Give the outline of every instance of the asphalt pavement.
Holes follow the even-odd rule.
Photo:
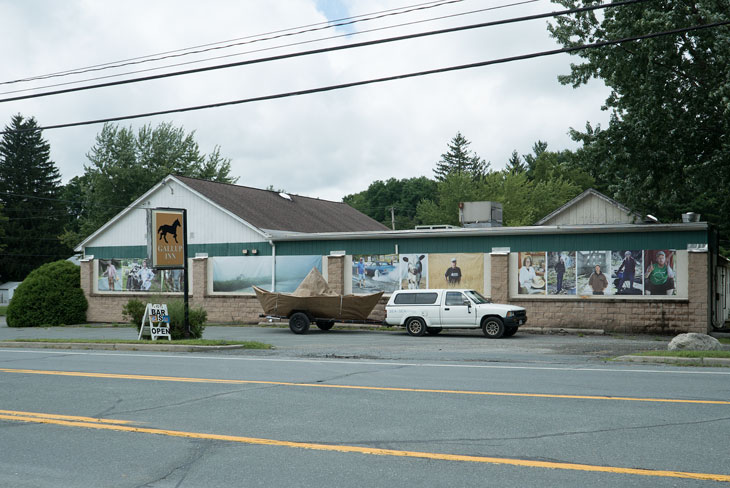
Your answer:
[[[550,334],[521,331],[511,338],[493,340],[485,338],[480,330],[464,330],[444,331],[436,336],[412,337],[407,335],[403,329],[379,330],[372,328],[338,326],[327,332],[314,328],[306,335],[292,334],[285,324],[252,326],[210,326],[205,329],[203,338],[236,341],[256,341],[273,345],[272,350],[245,350],[229,348],[173,347],[164,339],[153,345],[135,344],[128,346],[124,345],[52,344],[25,343],[14,345],[32,348],[40,347],[98,349],[168,350],[174,352],[210,350],[220,353],[309,358],[341,358],[364,359],[515,362],[556,362],[560,363],[589,360],[604,361],[632,355],[640,351],[665,350],[673,336],[606,334],[590,334],[576,329]],[[19,339],[82,339],[88,341],[104,339],[137,341],[137,333],[134,328],[100,324],[89,326],[12,328],[6,326],[5,317],[0,317],[0,342],[5,342],[1,347],[9,347],[7,342]],[[629,357],[624,360],[660,362],[662,359]],[[724,360],[712,366],[730,365],[730,360]]]

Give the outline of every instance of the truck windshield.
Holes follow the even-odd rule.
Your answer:
[[[491,300],[481,295],[481,294],[474,290],[468,290],[464,292],[466,296],[470,299],[476,304],[492,303],[491,302]]]

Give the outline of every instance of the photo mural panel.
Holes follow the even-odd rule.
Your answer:
[[[321,274],[322,270],[322,256],[318,255],[304,255],[302,256],[277,256],[275,263],[275,291],[283,293],[291,293],[298,287],[310,271],[315,267]]]
[[[677,295],[677,279],[675,269],[676,250],[646,250],[644,253],[645,266],[644,271],[644,295]]]
[[[233,292],[245,294],[253,294],[254,285],[271,292],[272,284],[272,256],[227,256],[212,258],[213,266],[213,292]]]
[[[399,261],[400,289],[428,289],[428,255],[424,254],[399,254]]]
[[[562,295],[593,296],[648,296],[652,295],[669,296],[677,296],[682,285],[687,285],[679,281],[676,272],[677,251],[668,249],[658,250],[623,249],[617,250],[568,251],[552,252],[518,252],[518,294],[525,295],[546,294],[550,296]],[[545,265],[547,259],[547,274],[544,274]]]
[[[405,266],[400,265],[398,255],[394,254],[380,254],[376,255],[352,255],[352,294],[368,294],[380,292],[391,293],[400,288],[401,279],[404,274],[403,270]]]
[[[484,294],[484,253],[451,253],[449,254],[428,254],[428,286],[431,288],[459,288],[474,289]]]
[[[548,295],[576,295],[577,284],[576,277],[576,251],[562,251],[560,252],[551,252],[547,253],[548,261],[547,290]]]
[[[611,252],[611,279],[616,295],[642,295],[644,290],[643,269],[643,250],[616,250]]]
[[[519,252],[518,257],[519,262],[518,269],[518,285],[520,294],[534,295],[538,294],[545,295],[547,287],[546,278],[546,252]]]
[[[175,292],[182,291],[184,274],[182,270],[156,270],[148,267],[148,260],[141,258],[133,259],[98,259],[98,274],[97,287],[98,291],[124,291],[147,292]]]
[[[610,265],[610,251],[577,251],[577,277],[578,295],[584,296],[601,295],[613,295],[615,292],[615,285],[609,281]]]

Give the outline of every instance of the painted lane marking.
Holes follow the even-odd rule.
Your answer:
[[[225,384],[251,384],[281,386],[326,388],[419,393],[430,393],[493,396],[568,399],[625,401],[669,403],[730,405],[730,401],[714,400],[701,400],[629,397],[586,395],[577,395],[499,392],[460,390],[405,388],[330,384],[318,383],[306,383],[254,380],[217,379],[162,376],[98,373],[0,368],[0,372],[5,373],[47,375],[75,377],[114,379],[123,379],[149,381],[158,381],[192,383]]]
[[[637,373],[660,374],[693,375],[725,375],[730,376],[730,371],[712,371],[707,368],[695,369],[633,369],[636,365],[627,365],[625,369],[609,368],[565,367],[547,366],[522,366],[483,364],[454,364],[386,361],[350,360],[318,359],[268,358],[218,356],[173,355],[167,354],[150,354],[119,352],[112,353],[59,351],[42,350],[30,350],[25,348],[21,350],[15,349],[0,349],[4,353],[52,355],[72,356],[137,357],[163,359],[221,361],[281,362],[286,363],[333,364],[342,364],[362,366],[392,366],[475,369],[516,370],[543,371],[595,372],[602,373]]]
[[[373,455],[449,461],[467,462],[525,467],[619,474],[725,482],[730,482],[730,475],[718,474],[617,467],[581,464],[537,461],[518,459],[398,450],[371,448],[356,446],[298,442],[228,435],[223,435],[117,425],[103,423],[77,422],[59,419],[47,414],[29,413],[28,416],[0,414],[0,419],[31,423],[52,424],[56,425],[114,431],[162,435],[174,437],[223,441],[257,445],[364,454]]]
[[[108,424],[130,424],[135,422],[129,421],[105,419],[90,417],[64,415],[60,415],[41,413],[26,412],[22,411],[0,410],[0,415],[18,415],[36,417],[40,417],[59,420],[63,420],[83,422],[110,423]]]

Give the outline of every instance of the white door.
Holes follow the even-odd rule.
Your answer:
[[[473,306],[467,305],[471,303],[462,292],[455,291],[447,291],[444,300],[444,304],[442,308],[442,327],[446,328],[453,327],[468,327],[476,325],[476,314]]]

